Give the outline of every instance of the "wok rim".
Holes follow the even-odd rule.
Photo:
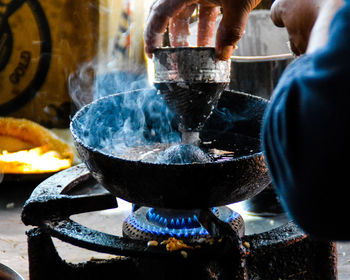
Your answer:
[[[157,90],[152,88],[142,88],[144,89],[139,89],[112,94],[104,97],[99,98],[84,106],[80,108],[72,118],[70,124],[70,130],[73,137],[74,141],[85,149],[95,154],[107,157],[111,159],[120,161],[132,164],[136,163],[142,166],[150,166],[150,165],[166,167],[173,166],[180,166],[183,168],[193,168],[193,166],[199,166],[220,165],[224,163],[235,163],[249,159],[257,158],[263,156],[263,151],[258,152],[247,155],[244,155],[220,162],[218,161],[202,163],[197,162],[189,164],[174,163],[170,164],[164,163],[147,162],[139,160],[131,160],[118,157],[112,155],[90,146],[83,142],[81,138],[77,135],[74,126],[80,116],[84,114],[86,110],[105,99],[112,99],[118,96],[126,94],[131,94],[136,92],[140,92],[144,90]],[[244,95],[249,98],[268,102],[267,100],[261,97],[242,92],[229,90],[225,90],[224,92],[229,92],[241,95]]]

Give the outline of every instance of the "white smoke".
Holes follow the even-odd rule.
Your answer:
[[[121,65],[116,58],[103,60],[99,58],[80,66],[78,70],[69,77],[69,89],[71,97],[77,108],[84,112],[77,122],[77,132],[84,143],[105,153],[120,157],[128,148],[152,145],[156,143],[167,143],[180,142],[181,138],[174,123],[174,115],[167,107],[161,95],[157,94],[157,90],[149,82],[144,66],[129,63]]]
[[[147,77],[147,73],[144,66],[130,63],[123,63],[116,59],[112,58],[102,58],[100,56],[89,62],[80,65],[76,72],[72,73],[69,77],[68,81],[69,93],[72,100],[78,109],[98,98],[113,94],[142,88],[150,87]]]

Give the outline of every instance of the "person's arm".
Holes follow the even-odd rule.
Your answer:
[[[263,137],[263,149],[273,182],[285,208],[298,225],[308,233],[316,237],[335,240],[350,240],[350,230],[347,225],[349,197],[347,189],[349,185],[349,155],[350,103],[350,2],[346,3],[336,15],[330,27],[327,43],[298,59],[285,70],[275,90],[269,106],[266,111],[262,133]]]
[[[322,0],[325,1],[320,10],[316,21],[312,29],[306,52],[308,54],[312,53],[319,48],[325,45],[328,39],[329,28],[333,18],[335,14],[340,8],[344,4],[344,0]]]

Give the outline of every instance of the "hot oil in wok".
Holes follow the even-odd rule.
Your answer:
[[[174,145],[169,148],[159,155],[156,160],[156,163],[175,164],[181,164],[202,163],[208,163],[212,161],[212,158],[204,151],[196,145],[191,144],[187,144],[181,143],[183,144]]]
[[[215,139],[207,139],[199,144],[199,148],[209,157],[211,162],[220,162],[232,160],[232,159],[250,155],[260,151],[260,143],[259,139],[239,134],[230,133],[230,137],[219,137]],[[114,150],[109,147],[105,147],[103,150],[107,153],[122,159],[134,161],[139,161],[151,163],[159,163],[159,158],[166,150],[175,146],[181,145],[181,143],[155,143],[141,144],[139,145],[130,147],[124,146],[123,149]]]

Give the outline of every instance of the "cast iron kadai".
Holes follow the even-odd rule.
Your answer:
[[[70,128],[79,154],[94,178],[115,196],[136,204],[158,208],[189,209],[203,209],[238,202],[252,197],[264,189],[270,182],[266,165],[261,151],[259,138],[262,116],[267,104],[267,100],[251,95],[230,91],[224,91],[216,109],[206,123],[200,135],[202,143],[209,143],[207,148],[234,149],[238,143],[241,148],[236,157],[226,161],[218,162],[187,164],[159,164],[137,161],[133,161],[119,158],[96,147],[103,139],[87,140],[85,136],[98,135],[98,127],[108,130],[116,129],[117,124],[122,125],[127,118],[129,122],[138,122],[138,116],[147,106],[140,109],[132,106],[128,108],[122,107],[122,101],[130,97],[135,102],[149,98],[155,99],[157,104],[152,107],[153,112],[152,116],[146,113],[144,129],[144,134],[148,134],[150,130],[156,131],[155,138],[159,129],[157,125],[163,121],[165,104],[160,95],[153,88],[108,96],[97,100],[83,107],[76,113],[71,122]],[[101,115],[95,119],[84,123],[87,113],[97,114]],[[175,130],[178,124],[173,120]]]

